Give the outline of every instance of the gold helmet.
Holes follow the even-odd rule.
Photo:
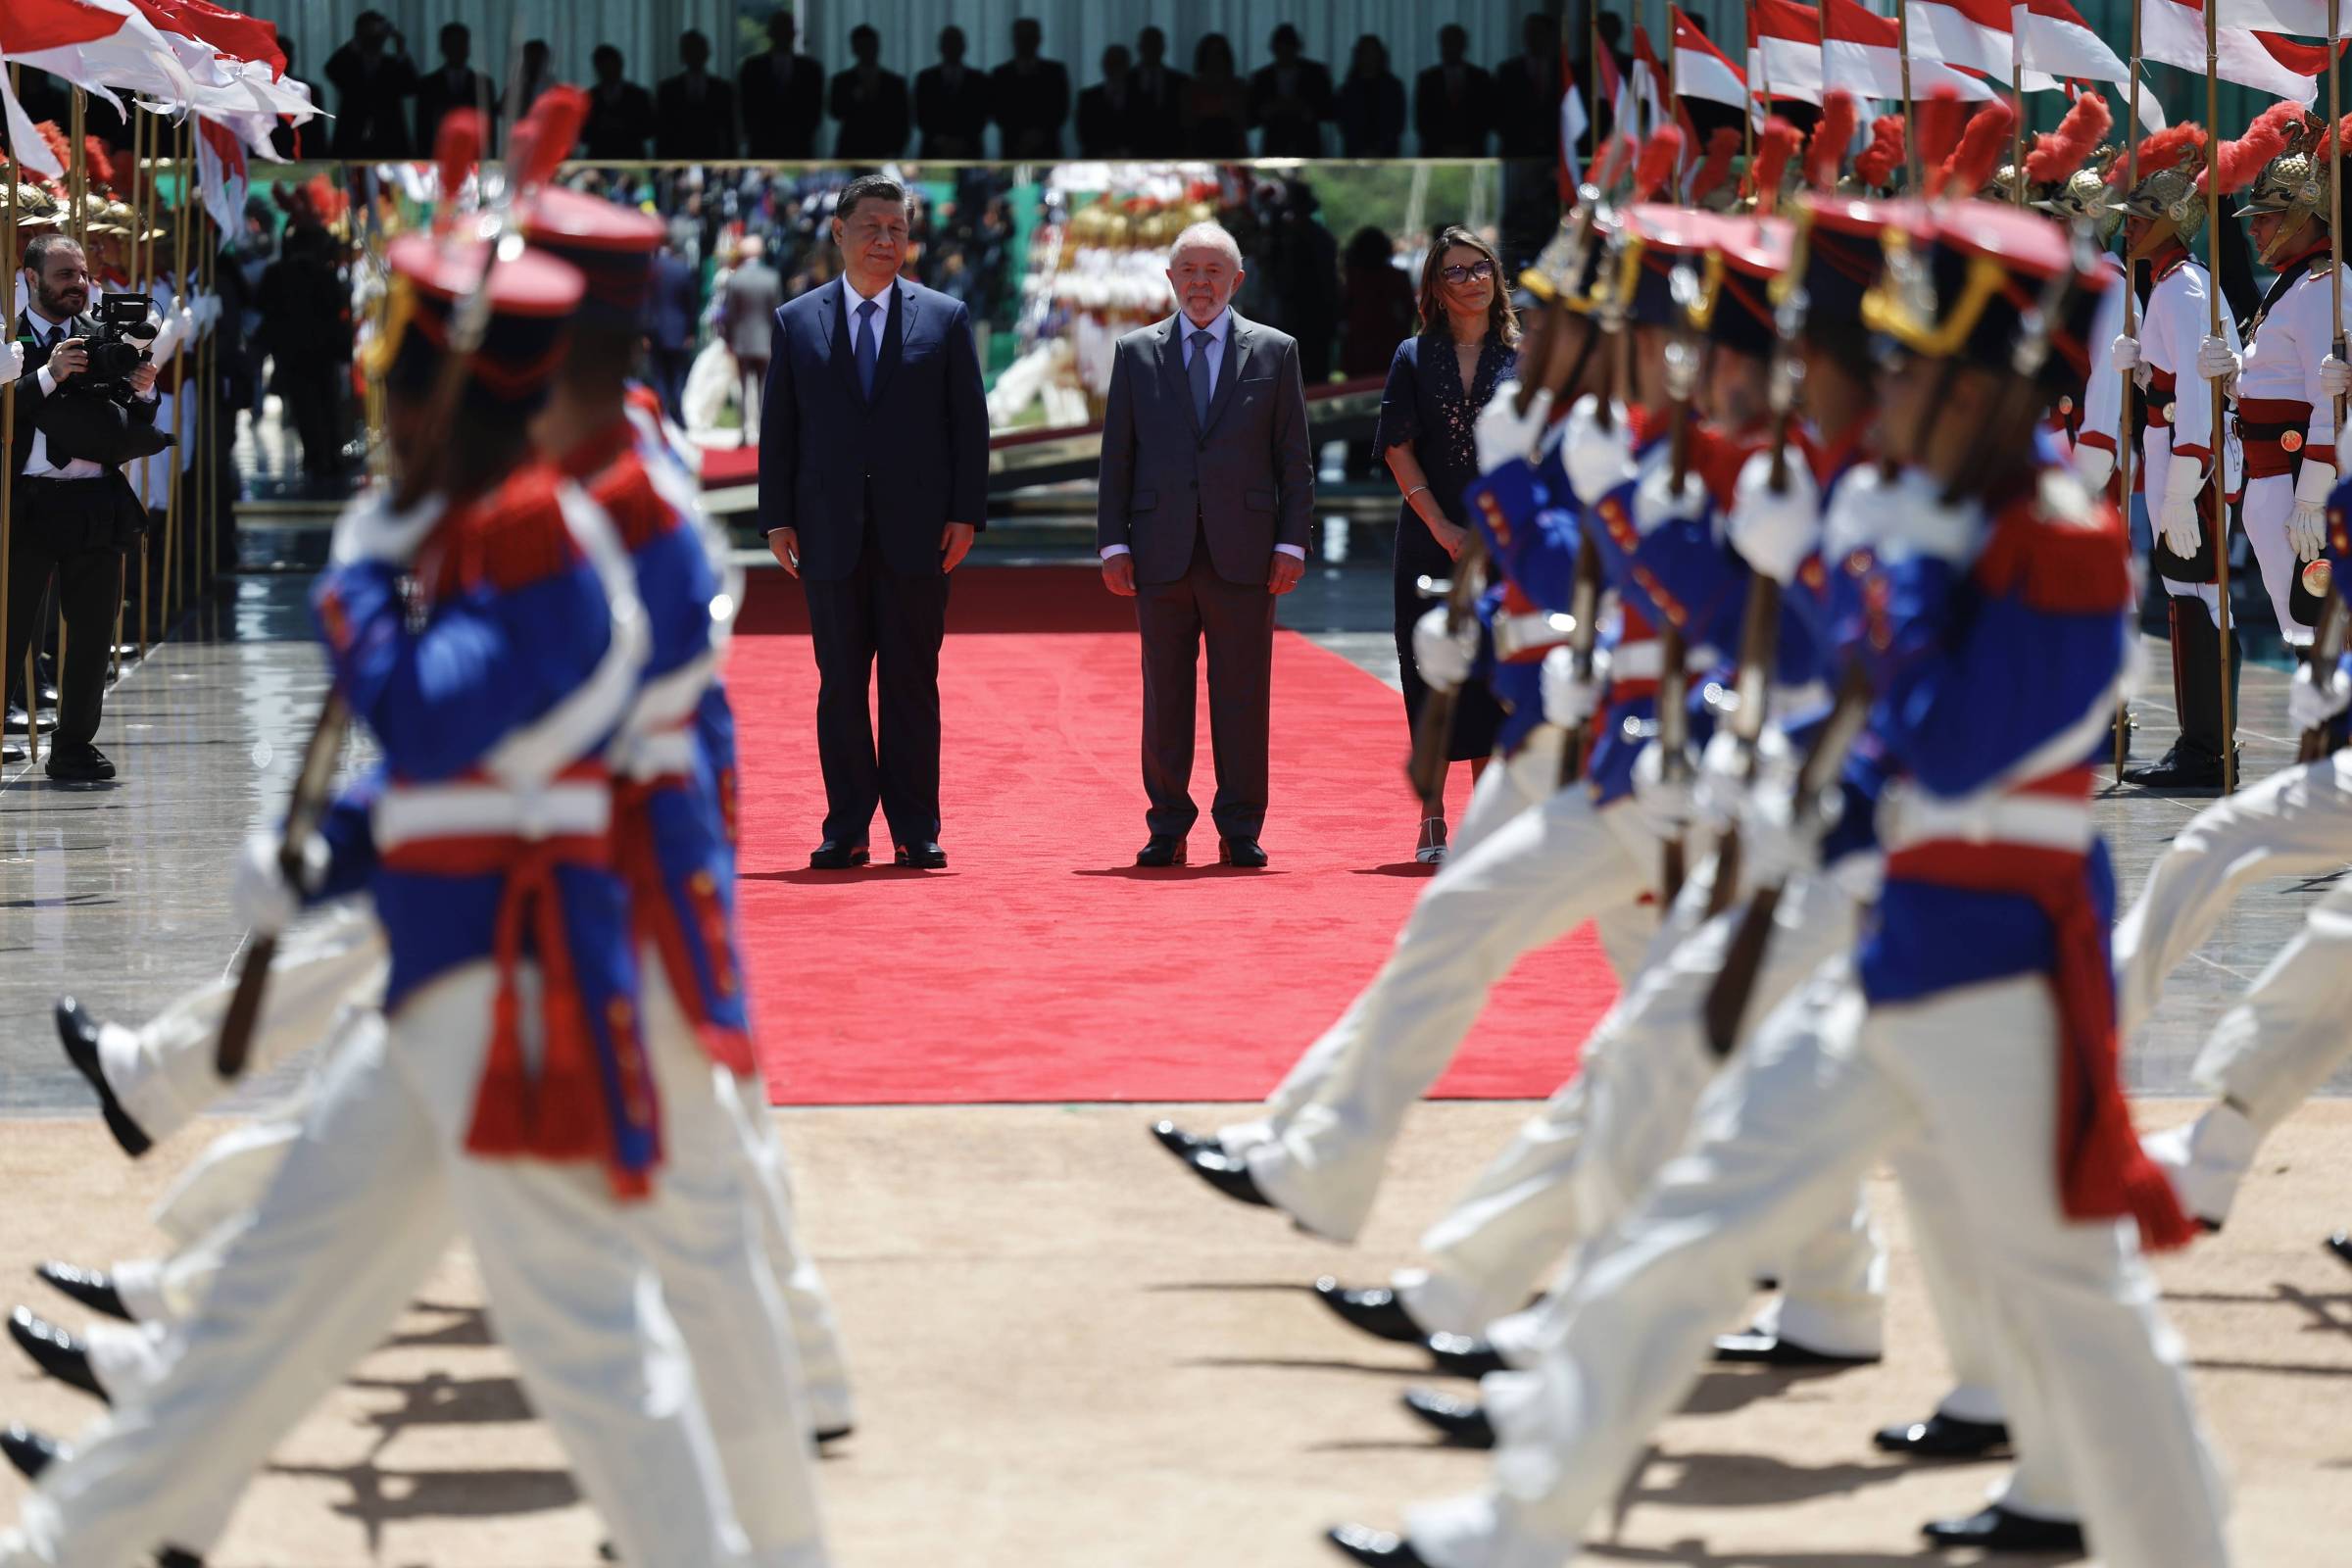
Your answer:
[[[2286,215],[2260,259],[2268,267],[2314,221],[2325,227],[2332,221],[2328,160],[2331,151],[2323,120],[2307,119],[2290,133],[2285,149],[2264,166],[2238,203],[2242,218],[2271,213]]]
[[[2119,150],[2104,146],[2093,153],[2091,165],[2078,170],[2062,180],[2040,187],[2030,205],[2063,222],[2084,222],[2090,225],[2102,247],[2111,241],[2124,214],[2110,201],[2107,169]]]
[[[1976,194],[1984,199],[2013,204],[2019,202],[2019,190],[2024,177],[2018,166],[2013,163],[2003,163],[1998,167],[1983,189]]]
[[[2148,259],[2175,237],[2185,246],[2195,238],[2206,219],[2206,198],[2196,189],[2201,157],[2208,138],[2204,126],[2182,122],[2144,138],[2137,149],[2137,182],[2125,192],[2119,210],[2123,216],[2147,221],[2148,228],[2131,249],[2130,261]],[[2120,164],[2110,177],[2121,179]]]

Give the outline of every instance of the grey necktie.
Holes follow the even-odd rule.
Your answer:
[[[1207,423],[1211,390],[1211,374],[1207,353],[1212,340],[1212,334],[1204,329],[1198,329],[1192,335],[1193,354],[1189,369],[1190,384],[1198,423],[1204,429]]]
[[[874,323],[874,316],[877,310],[876,302],[869,300],[861,303],[858,309],[858,334],[856,349],[857,368],[862,392],[870,400],[873,390],[874,376],[878,356],[878,332]]]

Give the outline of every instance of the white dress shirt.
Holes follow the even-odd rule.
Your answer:
[[[886,330],[892,284],[886,283],[880,291],[872,295],[863,294],[845,273],[843,279],[845,290],[850,297],[845,303],[849,318],[853,361],[860,346],[861,332],[869,329],[877,335],[874,343],[876,362],[878,368],[883,334]],[[858,309],[862,302],[871,302],[877,307],[868,323],[862,323]]]
[[[74,459],[61,466],[52,462],[47,451],[45,434],[36,427],[31,436],[24,476],[57,479],[85,479],[102,477],[106,470],[93,460]],[[66,324],[49,320],[34,308],[27,306],[24,316],[35,344],[52,345],[72,335]],[[36,374],[36,381],[43,398],[54,394],[58,385],[45,364]]]
[[[1178,335],[1183,355],[1183,368],[1189,376],[1194,355],[1199,352],[1206,353],[1210,387],[1214,389],[1218,384],[1233,315],[1229,306],[1204,328],[1195,326],[1188,316],[1178,315]],[[1274,547],[1276,552],[1303,562],[1306,554],[1302,547],[1279,542]],[[1126,544],[1112,544],[1102,548],[1101,556],[1105,561],[1131,552]],[[1200,331],[1208,332],[1209,340],[1205,346],[1196,346],[1193,335]]]

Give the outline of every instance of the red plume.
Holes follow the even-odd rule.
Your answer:
[[[1702,163],[1693,175],[1689,197],[1694,206],[1722,186],[1728,176],[1732,158],[1740,149],[1742,138],[1740,130],[1733,126],[1719,126],[1710,134]]]
[[[1970,120],[1957,148],[1943,164],[1936,193],[1959,197],[1972,196],[1988,182],[2005,147],[2009,144],[2016,117],[2008,104],[1997,100],[1986,104]]]
[[[1854,161],[1855,175],[1866,187],[1881,189],[1890,186],[1904,160],[1905,118],[1898,113],[1880,117],[1873,122],[1871,143]]]
[[[478,162],[484,142],[483,117],[476,110],[461,108],[445,113],[436,131],[434,157],[439,176],[439,209],[436,227],[445,230],[455,220],[458,196]]]
[[[2347,138],[2352,138],[2352,115],[2348,115],[2331,130],[2324,134],[2315,155],[2319,159],[2323,160],[2335,156],[2336,149],[2344,144]]]
[[[2193,122],[2183,122],[2169,126],[2142,139],[2136,151],[2136,174],[2140,178],[2182,163],[2202,153],[2209,138],[2204,127]],[[2128,168],[2126,161],[2118,160],[2110,171],[2109,183],[2120,184],[2125,180]]]
[[[589,108],[589,95],[579,87],[560,83],[542,93],[517,128],[514,143],[518,187],[526,190],[545,183],[573,150]]]
[[[1956,90],[1947,86],[1937,86],[1916,110],[1916,141],[1925,173],[1930,180],[1954,152],[1959,142],[1968,113]]]
[[[64,132],[54,121],[42,121],[35,129],[50,150],[57,164],[62,168],[70,169],[72,160],[70,145]]]
[[[1787,166],[1799,153],[1804,134],[1786,120],[1773,116],[1756,136],[1756,154],[1749,172],[1749,191],[1754,196],[1758,212],[1774,211]]]
[[[112,188],[116,172],[111,151],[105,142],[94,134],[85,134],[84,141],[85,172],[89,188]]]
[[[1631,200],[1637,203],[1651,201],[1663,190],[1668,190],[1680,161],[1685,141],[1680,126],[1668,124],[1654,130],[1642,151],[1636,170]]]
[[[2216,156],[2223,194],[2232,193],[2248,186],[2264,168],[2284,149],[2289,135],[2299,128],[2307,114],[2299,104],[2281,99],[2260,114],[2241,137],[2222,143]],[[2201,193],[2208,189],[2208,172],[2200,176],[2195,188]]]
[[[1638,150],[1635,140],[1629,133],[1612,137],[1602,156],[1596,160],[1592,183],[1604,192],[1611,188],[1621,173],[1631,167]]]
[[[2025,164],[2025,175],[2035,184],[2064,181],[2081,170],[2113,124],[2112,115],[2103,97],[2091,91],[2079,95],[2055,131],[2038,134]]]
[[[1820,117],[1809,142],[1804,161],[1803,177],[1809,185],[1826,190],[1835,188],[1846,152],[1854,137],[1859,121],[1857,104],[1852,94],[1842,89],[1834,89],[1825,96]]]

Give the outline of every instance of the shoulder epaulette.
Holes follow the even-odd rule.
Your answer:
[[[1994,519],[1990,536],[1974,571],[1980,583],[1993,593],[2018,597],[2033,609],[2057,613],[2122,612],[2133,602],[2128,534],[2115,508],[2091,497],[2070,470],[2044,468],[2034,489],[2011,502]]]
[[[467,587],[488,587],[498,591],[513,591],[568,571],[581,558],[558,500],[559,477],[549,466],[534,464],[510,476],[498,489],[469,508],[463,519],[457,554],[458,576]]]
[[[589,494],[611,518],[626,550],[632,554],[676,527],[680,519],[675,510],[663,500],[652,479],[641,455],[633,449],[624,452],[593,479]]]

